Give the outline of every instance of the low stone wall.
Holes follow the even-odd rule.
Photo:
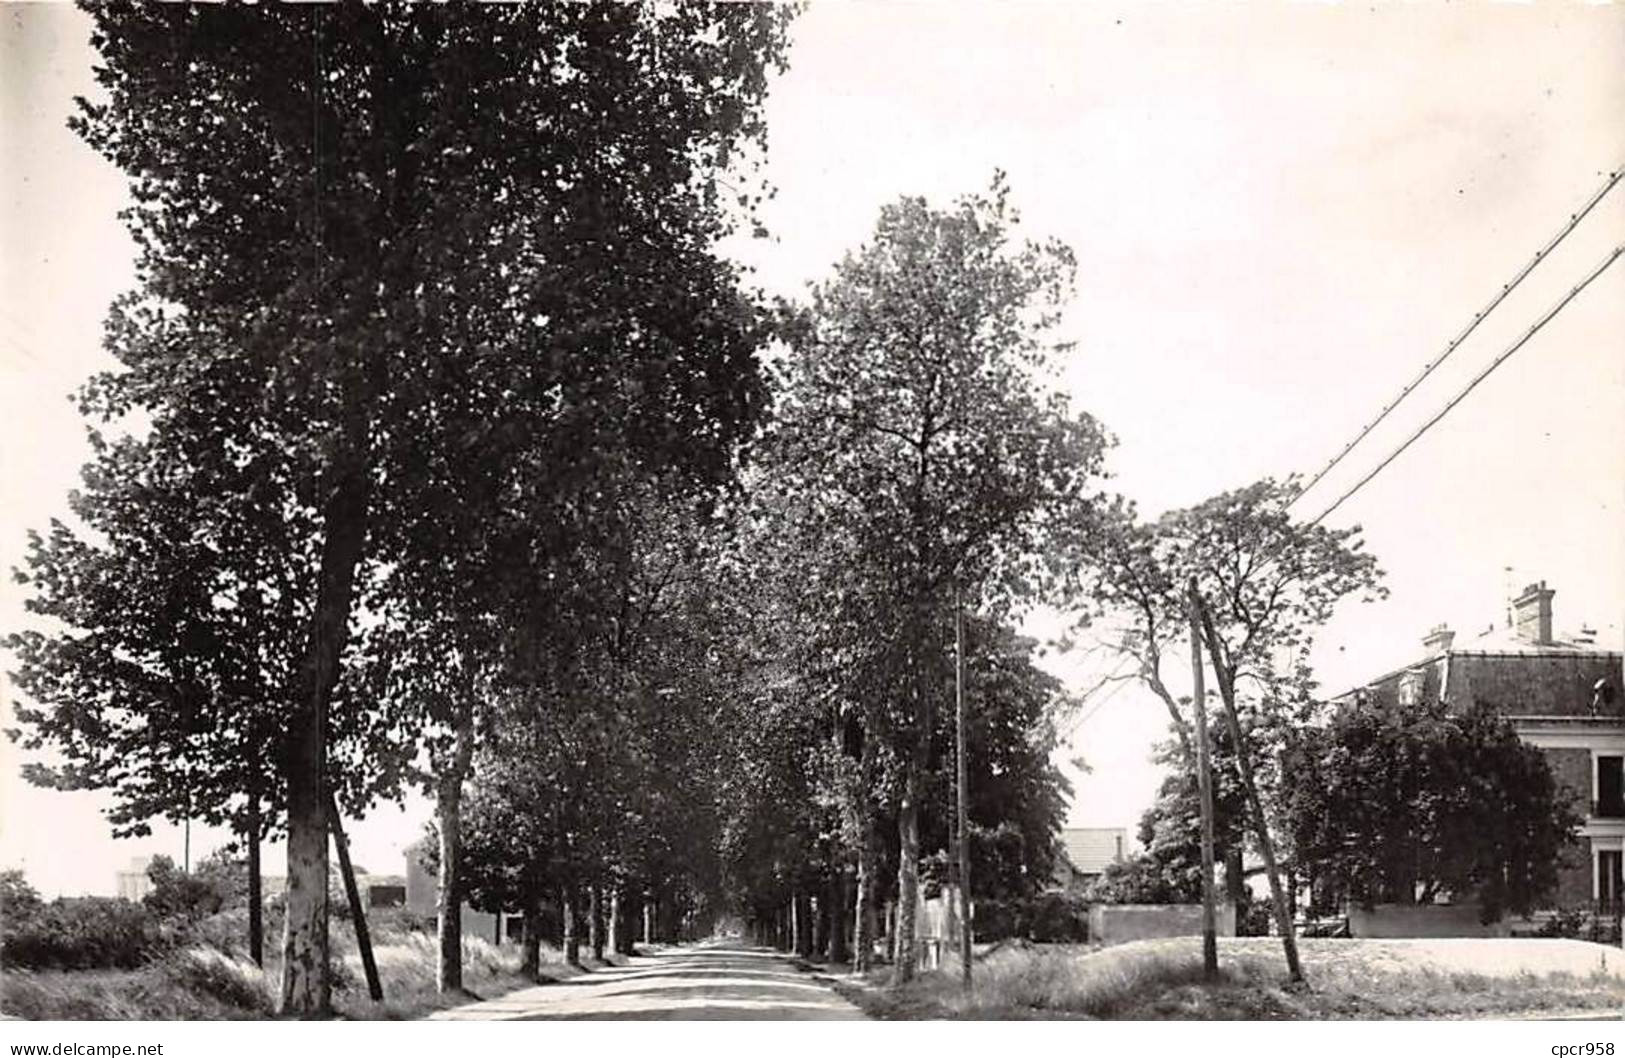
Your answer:
[[[1108,943],[1161,937],[1200,936],[1202,932],[1202,906],[1198,904],[1095,904],[1089,908],[1089,940]],[[1216,931],[1219,936],[1235,936],[1235,911],[1233,905],[1223,904],[1217,908]]]
[[[1358,938],[1462,938],[1510,936],[1512,923],[1508,918],[1486,925],[1479,921],[1480,907],[1474,904],[1452,905],[1375,905],[1369,912],[1352,906],[1348,913],[1350,936]]]

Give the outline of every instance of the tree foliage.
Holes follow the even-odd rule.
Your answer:
[[[1325,726],[1302,730],[1286,755],[1282,807],[1286,827],[1303,870],[1311,872],[1322,901],[1425,903],[1437,900],[1478,901],[1486,921],[1530,911],[1555,894],[1559,866],[1580,822],[1568,792],[1558,786],[1541,751],[1524,743],[1503,716],[1477,706],[1455,712],[1436,700],[1411,705],[1354,703],[1338,709]]]

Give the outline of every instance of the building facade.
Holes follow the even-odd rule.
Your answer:
[[[1508,623],[1464,642],[1445,626],[1434,627],[1423,640],[1425,653],[1418,661],[1380,677],[1340,698],[1404,705],[1437,698],[1451,708],[1488,707],[1509,719],[1521,739],[1543,751],[1558,783],[1569,790],[1582,820],[1578,847],[1560,869],[1556,904],[1562,908],[1597,904],[1616,909],[1625,895],[1625,694],[1621,693],[1625,656],[1599,646],[1590,629],[1560,640],[1553,632],[1553,592],[1544,581],[1528,585],[1511,604]]]

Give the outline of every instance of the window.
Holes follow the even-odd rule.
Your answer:
[[[1625,818],[1625,757],[1614,755],[1598,755],[1597,760],[1597,796],[1592,815],[1602,818]]]
[[[1625,854],[1618,850],[1599,850],[1597,854],[1597,890],[1599,902],[1617,907],[1625,893]]]

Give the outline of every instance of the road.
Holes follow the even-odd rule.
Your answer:
[[[499,998],[470,1004],[432,1015],[433,1020],[556,1020],[581,1019],[676,1020],[862,1020],[863,1014],[819,977],[799,969],[782,953],[725,941],[714,941],[633,957],[626,966],[600,969],[566,981],[523,989]]]

